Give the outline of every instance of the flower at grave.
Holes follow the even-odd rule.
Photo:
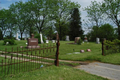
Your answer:
[[[81,53],[84,53],[84,50],[80,50]]]
[[[91,52],[91,49],[87,49],[87,52]]]
[[[42,65],[39,67],[42,68],[44,66]]]

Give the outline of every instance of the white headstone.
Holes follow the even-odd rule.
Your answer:
[[[69,36],[66,36],[66,41],[70,41],[69,38]]]
[[[42,38],[42,34],[40,32],[40,37],[41,43],[44,43]]]
[[[18,32],[16,35],[16,40],[18,40]]]
[[[52,40],[52,43],[55,43],[55,40]]]
[[[98,38],[96,38],[96,43],[99,44],[100,43],[100,39]]]
[[[46,43],[49,43],[49,40],[46,40]]]

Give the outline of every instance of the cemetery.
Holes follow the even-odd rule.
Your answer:
[[[0,7],[0,80],[110,80],[120,80],[120,16],[119,18],[120,11],[118,7],[120,6],[120,0],[114,0],[112,1],[108,0],[104,0],[101,2],[95,1],[91,1],[89,6],[83,8],[81,4],[85,1],[80,1],[81,3],[76,2],[72,0],[27,0],[23,1],[22,0],[14,2],[8,6],[10,8],[1,8],[2,4]],[[86,11],[87,14],[86,17],[83,15],[83,11]],[[84,5],[89,5],[86,1]],[[11,0],[5,0],[8,1],[13,1]]]

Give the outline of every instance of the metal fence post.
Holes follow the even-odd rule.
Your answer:
[[[59,61],[58,57],[59,53],[59,47],[60,45],[59,40],[59,36],[57,32],[57,44],[56,42],[57,47],[56,56],[55,65],[58,66],[59,66]]]

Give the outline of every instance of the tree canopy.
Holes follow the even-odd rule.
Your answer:
[[[70,33],[70,39],[73,40],[76,38],[74,37],[82,37],[83,34],[82,25],[80,14],[79,9],[78,8],[74,8],[71,13],[72,15],[71,14],[70,26],[70,30],[69,35]]]

